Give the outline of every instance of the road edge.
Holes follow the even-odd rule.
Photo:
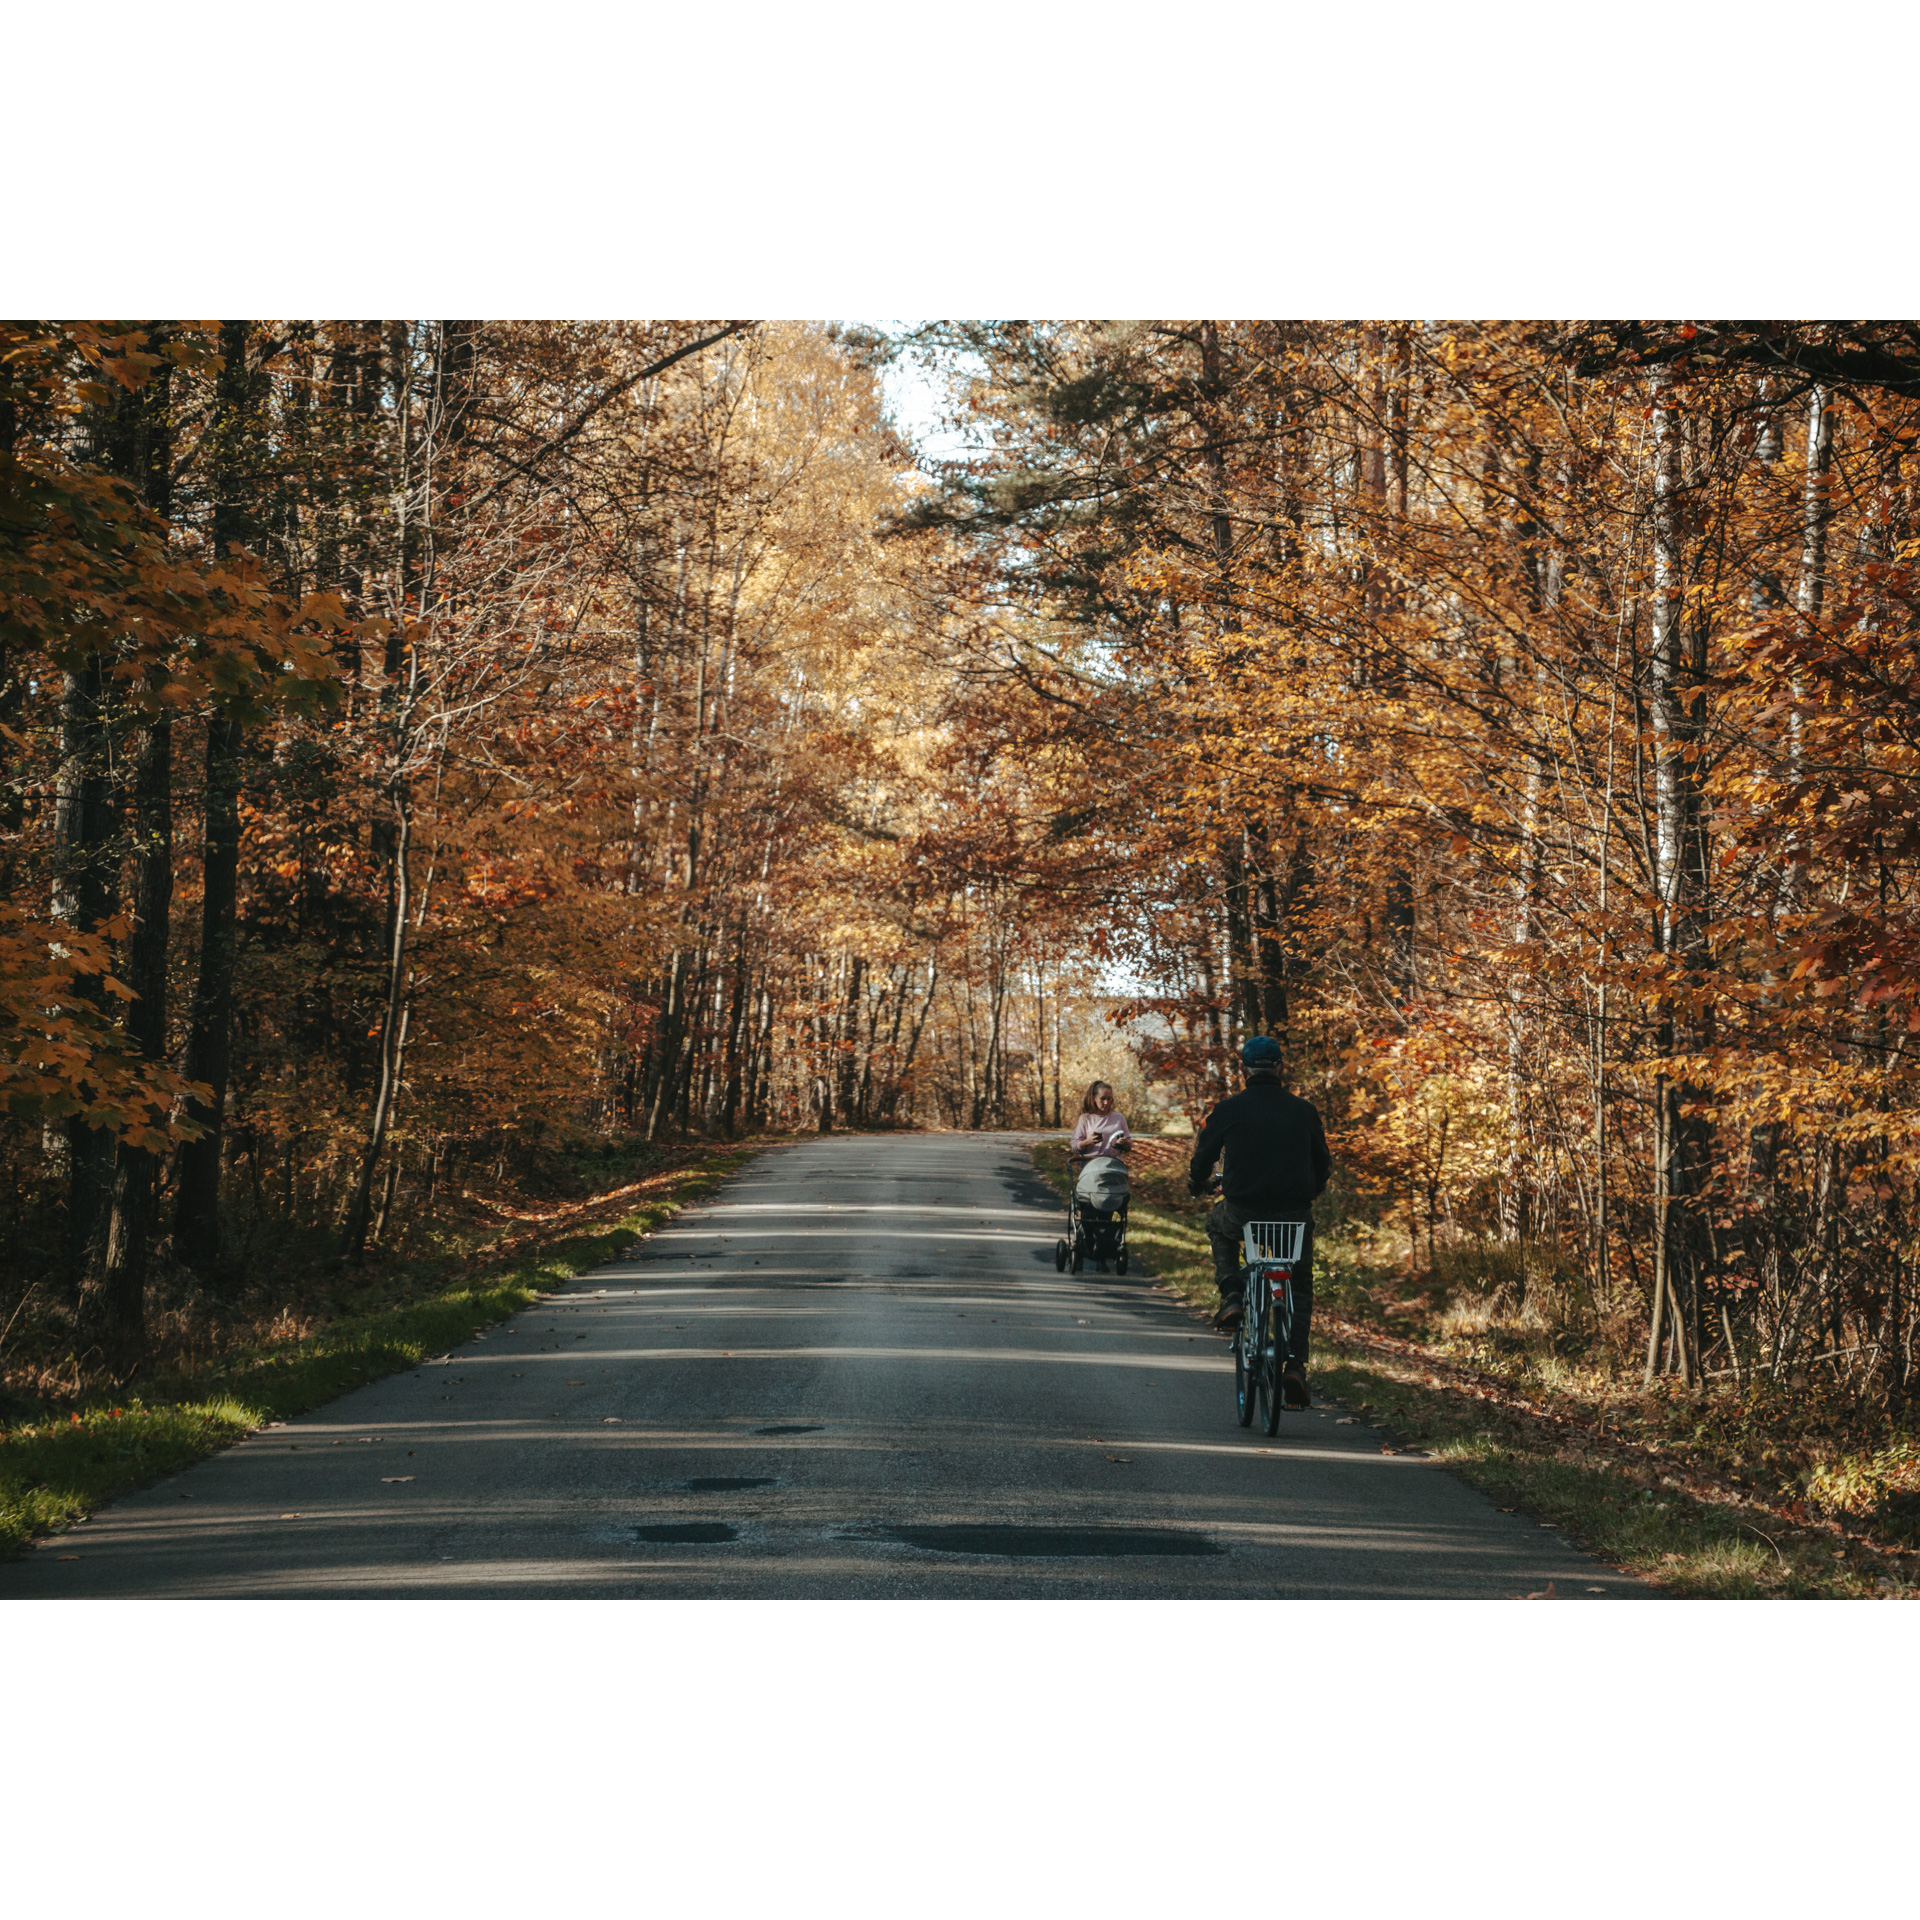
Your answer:
[[[170,1477],[258,1431],[439,1354],[538,1302],[550,1290],[618,1257],[622,1250],[707,1196],[765,1148],[763,1143],[716,1144],[696,1149],[693,1160],[653,1176],[671,1188],[584,1232],[577,1230],[488,1263],[461,1285],[364,1317],[335,1323],[295,1345],[240,1355],[191,1394],[149,1405],[140,1400],[0,1432],[0,1564],[16,1559],[79,1524],[113,1500]],[[591,1198],[573,1211],[591,1215],[597,1202]]]

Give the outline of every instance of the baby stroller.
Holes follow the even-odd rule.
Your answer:
[[[1113,1261],[1115,1272],[1124,1276],[1128,1269],[1126,1231],[1129,1185],[1125,1163],[1115,1155],[1093,1155],[1082,1166],[1068,1201],[1068,1237],[1056,1241],[1056,1271],[1080,1271],[1089,1259],[1099,1262]]]

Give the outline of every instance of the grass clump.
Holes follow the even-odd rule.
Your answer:
[[[1610,1454],[1579,1436],[1489,1409],[1462,1391],[1421,1379],[1417,1366],[1398,1362],[1338,1334],[1316,1335],[1315,1385],[1405,1443],[1419,1446],[1497,1501],[1550,1523],[1595,1557],[1652,1581],[1676,1596],[1725,1599],[1874,1597],[1885,1591],[1874,1563],[1853,1556],[1823,1528],[1793,1526],[1735,1501],[1706,1498],[1671,1484],[1654,1461],[1637,1462]]]

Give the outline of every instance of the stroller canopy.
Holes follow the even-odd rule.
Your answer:
[[[1105,1211],[1112,1211],[1128,1199],[1129,1191],[1127,1168],[1118,1156],[1102,1155],[1091,1158],[1079,1173],[1074,1192],[1077,1199]]]

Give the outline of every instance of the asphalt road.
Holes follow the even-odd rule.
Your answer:
[[[1150,1281],[1053,1270],[1060,1209],[1015,1135],[838,1136],[770,1150],[622,1262],[579,1277],[537,1307],[416,1370],[367,1386],[134,1495],[0,1570],[0,1596],[331,1597],[1393,1597],[1644,1596],[1651,1590],[1586,1558],[1550,1529],[1511,1513],[1332,1406],[1287,1416],[1276,1440],[1236,1426],[1227,1346]]]

